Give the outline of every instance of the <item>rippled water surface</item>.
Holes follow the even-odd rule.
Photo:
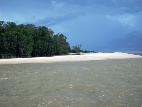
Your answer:
[[[31,64],[9,65],[0,65],[0,107],[142,107],[142,59],[129,59],[125,60],[109,60],[101,61],[79,62],[71,62],[48,64]]]

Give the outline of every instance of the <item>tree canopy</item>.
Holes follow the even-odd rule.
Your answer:
[[[33,57],[40,56],[44,56],[61,55],[66,54],[70,52],[70,45],[67,40],[67,37],[64,35],[60,33],[56,34],[50,29],[48,27],[42,26],[37,26],[30,24],[21,24],[17,25],[16,23],[12,22],[8,22],[0,21],[0,54],[9,54],[14,57],[26,57],[35,56]]]

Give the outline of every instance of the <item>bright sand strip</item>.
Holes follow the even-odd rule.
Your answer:
[[[47,63],[62,62],[78,61],[85,61],[100,60],[115,59],[122,59],[137,58],[142,58],[142,56],[130,54],[118,52],[114,52],[116,53],[90,53],[79,55],[65,55],[61,56],[47,57],[42,57],[26,58],[20,58],[4,59],[0,59],[0,64],[15,64],[30,63]]]

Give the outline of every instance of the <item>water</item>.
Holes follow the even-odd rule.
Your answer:
[[[142,56],[142,52],[132,52],[131,54],[139,55]]]
[[[71,62],[48,64],[31,64],[9,65],[0,65],[0,107],[141,107],[142,105],[142,59],[129,59],[127,60],[110,60],[100,61],[78,62]]]

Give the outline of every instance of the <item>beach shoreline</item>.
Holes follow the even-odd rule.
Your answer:
[[[41,57],[25,58],[18,58],[4,59],[0,59],[0,64],[16,64],[31,63],[48,63],[63,62],[67,62],[86,61],[101,60],[116,59],[125,59],[138,58],[142,58],[142,56],[138,55],[131,54],[118,52],[113,52],[115,53],[83,53],[80,55],[63,55],[59,56],[47,57]]]

